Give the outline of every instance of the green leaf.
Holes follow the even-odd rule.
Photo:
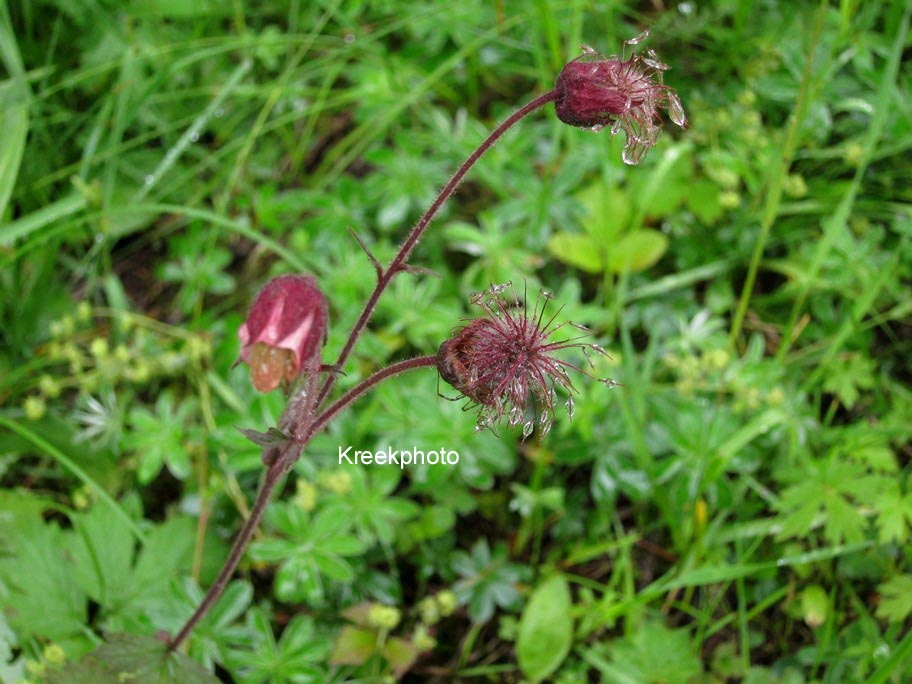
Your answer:
[[[53,671],[48,678],[48,684],[123,684],[127,682],[141,682],[145,684],[219,684],[219,680],[194,661],[181,654],[168,651],[166,644],[156,638],[147,636],[121,634],[109,637],[108,641],[93,652],[77,662],[69,664],[61,670]]]
[[[362,665],[375,652],[377,637],[373,631],[351,626],[347,626],[342,628],[337,637],[329,661],[331,665]]]
[[[590,273],[599,273],[604,270],[603,256],[604,248],[595,243],[591,237],[582,234],[563,232],[559,232],[552,236],[548,243],[548,250],[556,258],[565,263]]]
[[[912,575],[899,574],[879,586],[881,597],[876,613],[877,617],[893,622],[903,622],[912,612]]]
[[[596,182],[580,191],[576,196],[586,209],[586,213],[580,223],[586,232],[597,245],[605,245],[613,243],[628,225],[630,219],[631,207],[630,199],[625,191],[615,186],[607,187],[602,182]]]
[[[803,620],[812,628],[817,628],[825,622],[830,611],[830,600],[824,588],[817,584],[811,584],[802,591],[801,600],[801,612]]]
[[[413,665],[419,654],[418,650],[413,643],[405,639],[397,637],[393,637],[388,639],[383,648],[383,655],[389,664],[393,672],[394,676],[398,679]]]
[[[666,250],[668,245],[668,238],[658,231],[650,229],[639,229],[625,235],[611,250],[609,261],[609,268],[616,273],[627,271],[636,272],[644,270],[652,266],[659,260]]]
[[[30,96],[21,57],[5,3],[0,18],[0,56],[7,72],[12,75],[13,81],[0,85],[0,108],[3,112],[3,135],[0,135],[0,221],[4,215],[17,178],[25,147],[29,126],[28,100]]]
[[[694,684],[703,670],[700,659],[695,654],[696,650],[686,630],[670,630],[660,623],[652,622],[643,625],[629,636],[612,644],[609,649],[611,654],[610,660],[603,660],[599,656],[587,657],[603,675],[602,682],[606,684]],[[599,649],[593,649],[592,654]]]
[[[68,561],[63,549],[63,533],[53,524],[44,524],[40,519],[29,521],[18,529],[10,557],[0,559],[0,576],[10,591],[1,601],[11,625],[22,640],[37,634],[57,641],[83,634],[86,617],[86,604],[85,595],[77,583],[72,562]]]
[[[75,565],[74,577],[89,596],[101,605],[110,605],[130,591],[130,574],[134,541],[130,530],[107,506],[94,506],[90,511],[75,517],[74,524],[77,534],[72,539],[69,550]]]
[[[707,179],[691,181],[689,191],[686,197],[686,204],[694,214],[703,224],[710,225],[714,224],[723,213],[723,209],[719,200],[720,191],[719,186]]]
[[[519,666],[526,678],[534,682],[542,681],[555,671],[566,657],[570,649],[573,634],[572,621],[570,616],[571,600],[569,588],[566,579],[561,575],[556,575],[541,584],[532,594],[521,617],[517,642],[517,653]]]
[[[897,542],[902,543],[908,538],[910,525],[912,527],[912,493],[902,496],[896,487],[891,487],[879,493],[877,499],[877,504],[879,511],[876,520],[878,531],[878,539],[883,543]]]

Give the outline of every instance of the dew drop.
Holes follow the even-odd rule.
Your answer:
[[[636,45],[646,41],[650,36],[650,32],[648,28],[638,35],[625,41],[625,45]]]
[[[540,430],[542,435],[546,435],[551,430],[552,424],[551,413],[543,413],[540,422]]]
[[[575,410],[575,403],[572,396],[567,399],[565,403],[565,407],[569,418],[573,418]]]
[[[597,124],[592,126],[591,125],[590,130],[593,132],[600,132],[604,127],[603,125]]]
[[[681,127],[685,127],[687,124],[686,116],[684,112],[683,107],[676,93],[672,92],[668,92],[668,109],[669,115],[673,122]]]
[[[224,109],[220,107],[214,111],[214,117],[219,118],[223,117],[224,115]]]
[[[145,176],[144,181],[145,185],[149,186],[153,184],[154,180],[154,176],[150,174],[150,175]]]
[[[580,45],[581,52],[585,55],[591,55],[598,54],[596,50],[592,47],[588,45]]]
[[[189,137],[191,142],[196,143],[199,139],[199,134],[196,132],[192,132],[190,136]]]
[[[663,63],[653,49],[649,49],[642,58],[643,62],[657,71],[662,72],[669,70],[670,68],[667,64]]]
[[[524,423],[522,430],[522,434],[524,439],[529,437],[532,433],[534,429],[534,424],[531,420]]]
[[[355,42],[355,35],[352,33],[346,33],[343,38],[344,42],[347,44],[351,44]]]

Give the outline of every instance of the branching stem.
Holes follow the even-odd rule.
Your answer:
[[[375,373],[350,390],[317,416],[313,415],[334,386],[336,374],[330,372],[315,400],[308,399],[297,425],[286,426],[294,438],[276,455],[274,446],[264,452],[264,460],[268,465],[251,512],[241,529],[218,576],[200,604],[175,637],[168,642],[169,650],[177,649],[221,595],[227,585],[261,520],[273,492],[291,468],[310,439],[327,425],[329,421],[343,409],[382,381],[401,372],[436,365],[436,356],[423,356],[396,363]],[[478,159],[511,127],[527,115],[557,98],[557,91],[551,90],[534,99],[516,111],[495,129],[463,163],[412,229],[386,270],[379,268],[377,283],[338,357],[335,367],[341,369],[373,314],[378,300],[395,276],[408,269],[408,259],[434,217]]]
[[[442,206],[455,190],[466,174],[481,156],[510,128],[524,117],[557,98],[557,91],[552,89],[531,101],[516,111],[495,129],[464,162],[441,191],[434,201],[412,229],[388,267],[378,275],[378,281],[362,312],[354,326],[336,362],[335,366],[341,369],[351,352],[355,344],[372,316],[379,298],[395,276],[406,268],[408,259],[430,222]],[[335,382],[335,375],[330,375],[326,380],[318,395],[317,405],[320,405],[329,393]]]
[[[234,542],[228,556],[215,581],[200,604],[177,635],[169,643],[169,649],[176,649],[189,635],[192,630],[222,594],[237,566],[248,544],[260,522],[273,492],[292,466],[311,437],[321,431],[337,413],[384,380],[407,371],[436,365],[436,356],[422,356],[395,363],[374,373],[350,390],[314,419],[310,420],[310,427],[304,431],[303,439],[289,442],[268,467],[251,512]]]

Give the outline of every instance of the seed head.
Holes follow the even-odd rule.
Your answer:
[[[524,439],[535,429],[537,411],[539,430],[546,435],[552,423],[556,398],[555,386],[560,386],[571,395],[566,402],[567,413],[572,416],[574,388],[567,370],[573,370],[590,375],[562,357],[567,350],[580,350],[585,356],[589,349],[604,355],[604,350],[597,345],[579,342],[586,335],[580,335],[563,340],[552,341],[554,334],[570,323],[554,324],[555,317],[545,320],[544,316],[549,294],[542,293],[530,314],[525,301],[521,305],[511,284],[493,286],[485,292],[471,297],[470,302],[480,307],[485,315],[471,321],[440,345],[437,354],[437,368],[441,377],[478,407],[478,428],[491,427],[506,414],[511,427],[521,424]]]
[[[556,81],[557,98],[555,104],[558,118],[569,125],[597,130],[609,126],[612,136],[624,129],[626,141],[622,157],[626,164],[637,164],[658,139],[662,121],[659,112],[660,107],[666,109],[672,121],[682,127],[686,126],[686,116],[676,92],[662,82],[663,72],[670,68],[660,61],[654,51],[648,49],[644,55],[634,55],[627,59],[600,55],[593,48],[583,47],[584,53],[564,66]],[[625,46],[644,42],[649,32],[625,42]]]
[[[273,279],[263,287],[251,306],[247,319],[239,329],[238,334],[242,344],[240,359],[250,367],[253,384],[259,391],[269,392],[283,383],[287,386],[306,370],[318,369],[321,350],[326,340],[328,315],[326,300],[312,276],[284,275]]]

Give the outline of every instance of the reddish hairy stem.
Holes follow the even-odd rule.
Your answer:
[[[360,316],[354,326],[335,364],[339,369],[344,364],[360,335],[370,320],[380,296],[395,276],[405,268],[409,256],[423,235],[428,225],[444,203],[450,197],[465,175],[475,163],[510,127],[529,114],[557,98],[557,90],[550,90],[526,104],[511,115],[494,130],[464,162],[444,187],[425,213],[412,229],[388,267],[379,275],[377,283]],[[335,382],[335,374],[326,379],[317,400],[317,406],[325,399]]]
[[[315,419],[302,440],[291,443],[285,450],[268,468],[251,512],[237,536],[228,556],[215,581],[200,604],[178,634],[169,643],[169,649],[174,650],[183,642],[224,591],[264,513],[269,500],[276,486],[290,469],[303,447],[312,436],[324,428],[329,421],[342,409],[382,381],[390,377],[409,370],[436,365],[436,356],[423,356],[399,362],[378,371],[350,390]]]
[[[215,581],[200,604],[176,636],[168,644],[169,650],[175,650],[189,635],[192,630],[220,596],[237,566],[250,539],[257,528],[273,491],[285,473],[279,461],[267,469],[251,513],[238,534],[228,556]]]
[[[274,489],[291,468],[300,452],[312,436],[324,428],[337,413],[380,382],[396,374],[418,368],[436,365],[436,356],[423,356],[400,362],[378,371],[350,390],[309,423],[302,437],[289,444],[281,455],[274,459],[268,467],[250,515],[242,527],[218,576],[201,603],[178,633],[167,645],[172,650],[179,647],[223,592],[261,520]],[[470,168],[510,127],[529,114],[557,98],[557,90],[551,90],[529,102],[511,115],[492,132],[458,169],[411,231],[388,267],[378,273],[378,281],[335,364],[337,368],[341,368],[370,319],[381,295],[392,280],[399,272],[406,269],[407,260],[435,215],[454,191]],[[308,402],[308,412],[323,401],[335,383],[335,374],[331,373],[325,381],[315,403]]]
[[[325,427],[328,422],[340,411],[382,381],[394,375],[413,369],[436,366],[436,356],[422,356],[395,363],[374,373],[346,393],[315,418],[311,427],[304,439],[308,440],[315,434]]]

